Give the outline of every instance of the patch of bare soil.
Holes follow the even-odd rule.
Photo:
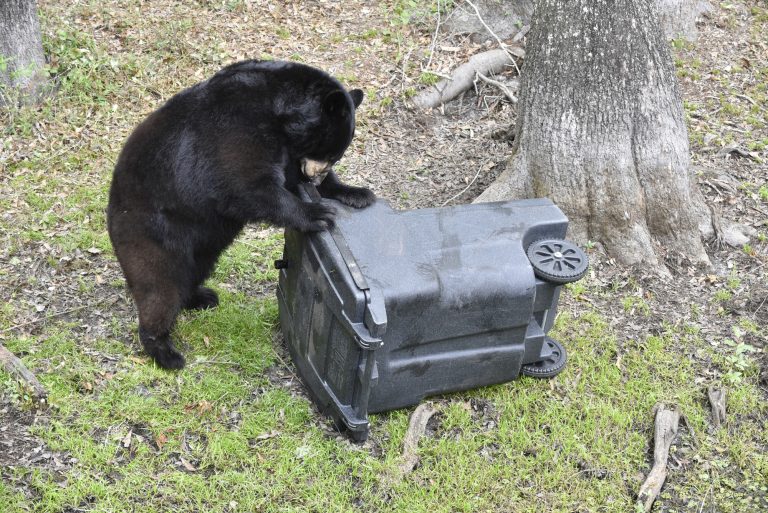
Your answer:
[[[130,330],[115,330],[113,322],[116,315],[128,322],[135,318],[135,310],[123,286],[115,287],[124,280],[116,263],[103,256],[98,250],[83,251],[76,249],[69,254],[45,242],[34,242],[18,248],[10,259],[4,287],[0,287],[0,302],[7,302],[15,305],[17,313],[14,324],[0,332],[0,341],[11,335],[38,337],[45,336],[49,327],[58,323],[68,323],[78,335],[82,350],[109,371],[115,367],[115,358],[91,347],[90,341],[108,338],[117,338],[129,345],[134,341]],[[34,372],[47,371],[51,369],[30,369]]]
[[[464,101],[471,103],[449,117],[434,113],[412,112],[400,105],[370,128],[361,152],[349,155],[346,160],[354,171],[352,180],[367,184],[380,196],[397,208],[406,209],[444,206],[469,202],[493,182],[503,169],[510,152],[510,143],[496,135],[512,122],[512,109],[508,104],[499,103],[484,112],[478,112],[474,102],[484,101],[473,96]],[[493,99],[500,103],[500,98]]]
[[[21,411],[5,403],[0,409],[0,478],[11,485],[24,482],[24,477],[17,474],[15,470],[20,470],[25,473],[34,468],[43,468],[62,483],[66,480],[65,472],[69,470],[77,463],[76,459],[67,454],[54,451],[30,432],[30,428],[44,424],[49,420],[45,414],[34,411]],[[28,495],[33,493],[32,488],[25,486],[18,486]]]

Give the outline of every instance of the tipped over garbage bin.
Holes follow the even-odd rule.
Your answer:
[[[585,252],[564,239],[568,221],[562,212],[547,198],[405,211],[395,211],[381,199],[362,211],[338,205],[337,225],[332,231],[307,234],[287,229],[277,294],[283,335],[295,365],[319,410],[333,419],[339,427],[348,429],[355,440],[364,440],[368,433],[368,414],[411,406],[428,396],[506,382],[521,374],[538,377],[551,377],[563,370],[567,357],[563,346],[546,335],[553,325],[561,285],[582,278],[588,267]],[[306,201],[320,201],[316,190],[309,184],[299,191]]]

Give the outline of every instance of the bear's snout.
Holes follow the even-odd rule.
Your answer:
[[[331,166],[330,162],[324,161],[318,161],[306,158],[303,158],[301,162],[302,173],[315,185],[320,185],[330,170]]]

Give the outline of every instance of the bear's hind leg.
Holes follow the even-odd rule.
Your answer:
[[[168,333],[158,336],[154,335],[140,327],[139,331],[140,339],[144,348],[146,353],[149,355],[163,368],[171,370],[177,370],[182,369],[185,365],[185,360],[183,354],[176,349]]]
[[[196,252],[194,259],[193,268],[191,275],[191,287],[184,301],[184,308],[190,310],[201,310],[215,308],[219,303],[219,299],[217,293],[210,288],[201,286],[210,275],[218,258],[220,252],[213,250],[204,252]]]
[[[139,337],[146,353],[150,355],[161,367],[168,369],[180,369],[184,367],[185,361],[184,357],[175,347],[171,339],[170,333],[181,306],[177,289],[168,283],[171,288],[163,290],[155,290],[141,297],[136,299],[139,309]]]
[[[132,239],[129,246],[113,242],[139,313],[139,337],[146,353],[153,357],[160,366],[167,369],[180,369],[184,367],[185,361],[183,356],[174,346],[170,334],[182,305],[182,295],[188,278],[180,268],[179,258],[150,241]]]
[[[201,310],[215,308],[219,303],[219,299],[217,293],[213,290],[207,287],[198,286],[192,293],[185,303],[183,308],[191,310]]]

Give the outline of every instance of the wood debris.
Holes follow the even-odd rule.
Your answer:
[[[47,396],[47,391],[37,379],[33,373],[26,367],[22,361],[0,343],[0,362],[5,370],[27,385],[33,393],[33,397],[36,402],[44,403]]]
[[[667,464],[670,448],[677,435],[681,413],[677,406],[672,407],[659,403],[655,408],[654,460],[654,464],[645,481],[641,486],[638,495],[636,506],[636,511],[650,512],[653,504],[658,496],[667,476]]]

